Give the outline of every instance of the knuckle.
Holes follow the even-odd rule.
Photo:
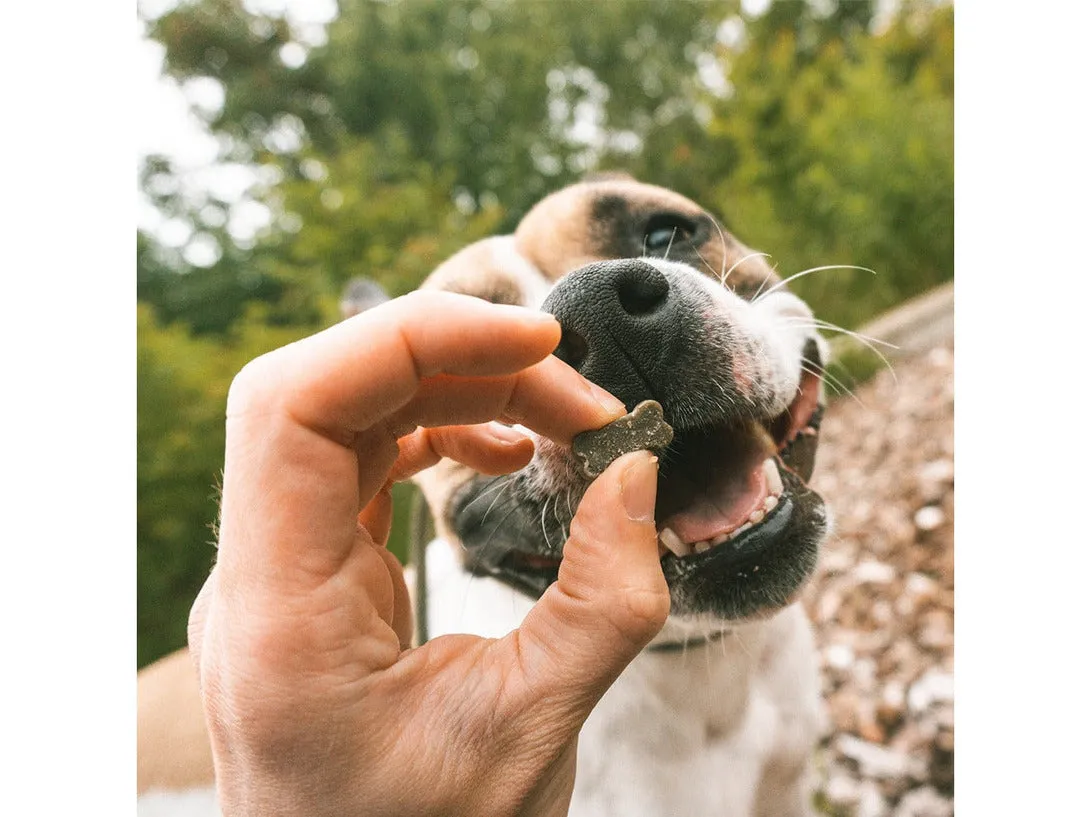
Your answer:
[[[200,686],[205,709],[212,726],[256,745],[275,746],[297,734],[301,701],[306,699],[293,684],[285,683],[284,659],[269,655],[275,650],[262,648],[262,644],[272,644],[272,638],[259,631],[238,640],[244,649],[227,652],[217,643],[211,642],[204,646],[199,667]]]
[[[670,600],[668,591],[664,584],[660,587],[642,587],[630,588],[624,595],[628,615],[626,617],[633,636],[639,638],[652,636],[660,630],[665,623],[670,611]]]
[[[264,404],[270,395],[270,385],[274,380],[273,374],[278,369],[278,354],[274,351],[262,355],[246,363],[234,377],[228,389],[227,404],[228,415],[246,414],[252,407]]]

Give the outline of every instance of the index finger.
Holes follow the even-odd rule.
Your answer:
[[[545,359],[560,341],[560,326],[552,315],[520,307],[494,304],[469,296],[440,292],[416,292],[394,300],[251,362],[236,378],[228,398],[227,417],[283,412],[300,424],[346,444],[359,434],[409,404],[423,383],[438,375],[493,377],[515,374]],[[560,376],[543,412],[567,418],[566,424],[578,429],[600,426],[623,413],[623,405],[598,388],[570,388],[574,383],[588,383],[577,376]]]

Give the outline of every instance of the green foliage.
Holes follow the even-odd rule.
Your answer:
[[[226,393],[234,374],[251,358],[301,337],[306,332],[270,326],[259,308],[253,308],[233,326],[230,336],[223,341],[194,336],[182,325],[159,326],[146,305],[138,304],[137,333],[138,426],[137,497],[138,662],[142,664],[184,643],[187,612],[214,561],[214,526],[218,510],[216,490],[222,468]]]
[[[844,37],[829,37],[817,46],[804,47],[794,17],[778,21],[762,20],[755,31],[767,47],[749,47],[732,61],[730,74],[736,93],[719,107],[708,129],[714,134],[712,152],[720,148],[734,158],[733,165],[708,199],[720,209],[732,229],[750,245],[769,252],[783,277],[817,266],[855,264],[875,271],[835,270],[817,272],[792,283],[792,288],[816,307],[820,317],[848,327],[953,276],[953,87],[942,77],[953,54],[940,48],[933,55],[920,50],[908,61],[904,22],[884,36],[870,38],[853,25]],[[946,8],[926,17],[923,38],[952,42],[952,11]]]
[[[216,482],[223,456],[223,409],[229,381],[246,360],[337,321],[340,290],[355,275],[375,278],[393,295],[410,291],[446,256],[479,237],[509,230],[540,196],[597,169],[618,169],[680,191],[717,212],[744,242],[770,254],[784,276],[816,266],[848,263],[877,271],[817,271],[792,283],[821,317],[849,327],[953,275],[953,13],[949,7],[910,1],[886,30],[872,34],[873,2],[778,0],[758,19],[742,18],[738,1],[637,0],[521,2],[510,0],[343,0],[324,45],[309,46],[304,62],[283,59],[284,47],[307,40],[285,20],[254,16],[237,0],[190,0],[149,25],[149,33],[166,48],[165,71],[180,82],[215,82],[223,89],[223,108],[205,116],[224,160],[254,167],[252,197],[270,210],[271,224],[247,242],[230,231],[231,201],[182,195],[178,171],[163,156],[145,159],[140,188],[159,209],[217,248],[213,262],[198,267],[148,234],[138,233],[138,659],[141,664],[183,643],[186,613],[211,564]],[[410,487],[398,487],[392,547],[403,559]],[[840,347],[852,373],[868,372],[870,353]],[[719,35],[733,28],[744,35],[736,44]],[[718,66],[726,83],[709,81]]]
[[[377,280],[393,297],[415,289],[433,268],[467,243],[495,232],[501,213],[495,206],[466,216],[451,202],[452,174],[439,172],[427,162],[382,153],[369,141],[344,139],[337,154],[306,157],[304,166],[317,180],[295,179],[285,181],[278,189],[274,206],[299,218],[299,232],[281,236],[271,269],[279,279],[292,282],[297,288],[316,287],[334,297],[352,277],[363,276]]]
[[[213,561],[211,524],[216,510],[213,490],[223,449],[221,384],[205,374],[221,356],[213,344],[191,338],[183,326],[157,327],[148,308],[141,304],[138,308],[138,425],[137,498],[138,662],[142,664],[158,656],[164,646],[183,643],[188,609]]]

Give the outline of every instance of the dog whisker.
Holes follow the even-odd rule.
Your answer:
[[[561,546],[562,548],[566,537],[563,537],[564,527],[564,522],[559,512],[559,507],[560,495],[557,493],[553,505],[553,517],[557,524],[559,532],[561,533]]]
[[[541,513],[541,529],[546,542],[547,547],[552,550],[551,540],[550,539],[547,532],[545,520],[546,514],[549,502],[548,496],[542,504]]]
[[[668,260],[669,253],[673,242],[677,232],[677,228],[675,226],[672,230],[670,239],[664,255],[662,260]]]
[[[853,331],[833,323],[815,318],[811,319],[795,317],[781,319],[786,322],[792,322],[796,323],[801,322],[807,323],[813,327],[827,329],[847,334],[862,340],[866,340],[879,345],[895,350],[900,348],[895,344],[870,336]]]
[[[466,609],[468,605],[468,598],[470,594],[472,586],[483,581],[485,577],[476,575],[470,572],[465,583],[462,595],[461,605],[459,611],[457,621],[461,623],[465,622]],[[434,633],[430,625],[428,629],[429,635],[429,640],[435,637]]]
[[[808,269],[794,274],[772,286],[769,290],[760,295],[760,289],[752,302],[756,305],[762,299],[778,289],[785,286],[790,282],[798,278],[818,272],[842,269],[850,269],[864,271],[877,275],[875,270],[865,267],[854,265],[826,265]]]
[[[758,287],[750,300],[750,303],[755,304],[759,299],[761,295],[761,291],[764,290],[764,285],[768,283],[768,279],[772,278],[776,273],[776,268],[780,265],[774,264],[771,269],[765,275],[764,279]]]
[[[571,523],[574,518],[574,511],[571,505],[573,488],[569,486],[566,496],[566,501],[568,513],[568,522],[566,526],[562,526],[563,535],[565,544],[570,537]]]
[[[825,324],[825,321],[815,321],[808,325],[815,329],[823,329],[830,332],[839,332],[868,347],[889,371],[893,378],[894,382],[898,382],[897,374],[889,360],[874,344],[879,343],[897,349],[894,344],[869,338],[863,334],[829,324]]]
[[[824,383],[835,391],[838,395],[851,397],[856,403],[865,408],[864,404],[850,388],[830,373],[822,369],[814,369],[805,362],[802,365],[802,370],[811,374],[821,379]]]
[[[762,291],[769,280],[776,272],[778,264],[772,266],[772,268],[766,275],[761,284],[758,288],[757,291],[751,300],[751,303],[755,305],[759,299]]]
[[[727,247],[724,232],[717,218],[705,210],[705,215],[710,219],[716,228],[720,237],[722,253],[722,267],[718,275],[719,283],[725,287],[726,279],[730,271],[733,271],[734,267],[729,271],[726,270],[727,256]]]
[[[498,531],[503,527],[506,522],[517,510],[517,506],[511,508],[508,512],[493,529],[479,549],[482,554],[487,555],[493,538]],[[517,538],[521,538],[521,528]],[[465,550],[464,544],[462,549]]]
[[[808,366],[804,363],[801,368],[803,372],[811,374],[820,379],[825,386],[831,390],[838,396],[845,396],[852,394],[850,389],[842,383],[831,376],[827,377],[823,371],[814,369]],[[798,394],[802,394],[802,386],[800,385],[797,390]]]
[[[498,491],[502,494],[503,490],[508,486],[513,479],[511,475],[504,479],[498,480],[497,483],[484,490],[465,505],[465,509],[472,507],[475,503],[488,496]],[[487,510],[485,516],[487,519]]]
[[[822,370],[820,373],[814,372],[814,374],[818,374],[826,385],[834,389],[842,396],[848,396],[855,400],[859,405],[864,406],[863,402],[857,396],[852,388],[826,370]]]
[[[514,477],[509,477],[504,480],[501,488],[486,511],[482,518],[481,522],[482,526],[487,520],[492,511],[514,481]]]
[[[854,378],[852,373],[844,363],[834,358],[828,362],[826,369],[829,370],[836,368],[840,369],[843,373],[845,377],[854,382]]]
[[[699,251],[694,249],[694,251],[696,254],[708,269],[710,273],[719,277],[719,275],[716,271],[711,265],[704,257]]]
[[[851,330],[833,323],[816,318],[788,317],[779,319],[778,323],[800,325],[810,328],[827,330],[851,337],[869,348],[883,363],[897,383],[896,373],[887,357],[877,349],[875,345],[881,345],[893,350],[900,349],[895,344]],[[801,275],[828,269],[844,268],[861,269],[877,274],[874,270],[862,267],[850,267],[831,266],[815,268],[796,275]],[[791,278],[780,283],[787,283]],[[772,290],[765,294],[770,294]]]
[[[734,263],[725,273],[720,280],[721,285],[725,286],[726,278],[730,276],[728,275],[746,261],[752,258],[762,256],[771,259],[771,257],[768,253],[760,252],[753,252],[744,256]],[[771,274],[769,273],[762,283],[762,287],[767,281]]]
[[[730,631],[743,653],[752,660],[756,658],[747,646],[737,628],[732,631]]]

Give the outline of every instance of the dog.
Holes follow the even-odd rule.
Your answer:
[[[421,286],[550,311],[563,327],[557,356],[632,407],[646,399],[658,400],[675,438],[661,457],[656,514],[662,567],[670,590],[671,614],[662,631],[607,691],[580,733],[572,817],[726,815],[741,817],[794,817],[811,814],[811,760],[824,724],[815,641],[797,597],[813,570],[830,522],[824,502],[810,487],[824,403],[823,370],[828,353],[809,307],[786,287],[761,254],[750,250],[700,206],[678,193],[622,176],[581,181],[547,197],[525,214],[513,234],[478,240],[440,265]],[[514,628],[558,574],[562,548],[580,498],[590,482],[568,448],[535,436],[536,452],[530,464],[512,476],[488,477],[447,460],[415,477],[431,511],[437,537],[426,548],[426,617],[429,636],[460,632],[500,638]],[[146,670],[139,680],[141,806],[148,817],[185,796],[202,808],[212,801],[210,753],[161,716],[189,717],[196,701],[196,680],[174,656]],[[165,752],[185,759],[185,769],[154,767]]]

